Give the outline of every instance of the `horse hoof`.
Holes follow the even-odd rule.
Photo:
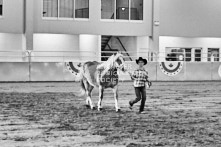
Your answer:
[[[95,110],[96,110],[96,108],[94,106],[90,109]]]
[[[102,108],[98,108],[98,111],[102,111],[104,109]]]
[[[116,112],[121,112],[121,109],[117,109],[119,110],[116,110]]]

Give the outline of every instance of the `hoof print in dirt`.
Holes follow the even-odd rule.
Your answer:
[[[13,140],[16,141],[27,141],[29,139],[22,137],[17,137]]]
[[[139,144],[131,143],[126,146],[127,147],[145,147],[145,145],[143,144]]]
[[[85,105],[86,108],[90,109],[90,105]]]

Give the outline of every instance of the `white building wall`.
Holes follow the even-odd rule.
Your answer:
[[[221,1],[219,0],[161,0],[160,3],[160,36],[168,36],[191,37],[221,37],[221,28],[220,30],[221,22]]]
[[[14,34],[4,33],[0,33],[0,62],[21,62],[26,61],[28,60],[24,57],[24,53],[23,52],[25,48],[24,39],[24,35],[22,34]]]
[[[137,39],[137,49],[136,47],[139,58],[140,57],[146,58],[149,62],[151,60],[150,55],[151,57],[151,52],[155,52],[152,48],[151,50],[150,43],[150,37],[148,36],[138,36]]]
[[[23,35],[21,34],[14,34],[4,33],[0,33],[0,51],[13,51],[11,50],[22,51],[23,49]]]
[[[101,47],[99,41],[100,43],[100,37],[99,35],[95,35],[81,34],[83,35],[79,35],[79,45],[80,57],[81,61],[97,61],[101,60],[99,59],[99,55],[100,47]]]
[[[34,34],[34,51],[79,51],[79,36],[77,35],[58,34]]]
[[[0,17],[0,32],[3,33],[15,33],[22,34],[24,31],[24,23],[23,25],[24,19],[24,10],[23,12],[24,6],[24,0],[3,0],[3,15],[4,16]]]
[[[63,61],[70,60],[75,61],[80,60],[79,45],[79,35],[75,35],[59,34],[34,34],[34,47],[32,55],[34,56],[38,56],[40,57],[35,57],[33,61]]]

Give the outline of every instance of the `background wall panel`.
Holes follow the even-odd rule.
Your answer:
[[[30,64],[30,71],[28,62],[15,62],[17,63],[9,62],[0,62],[0,82],[7,81],[16,81],[14,82],[21,81],[75,81],[74,76],[68,70],[64,62],[34,62]],[[151,62],[146,65],[145,68],[148,72],[150,81],[208,81],[210,80],[221,81],[221,65],[219,62],[215,63],[216,62],[210,63],[212,62],[204,63],[193,63],[189,62],[184,64],[182,70],[177,75],[173,76],[169,76],[161,71],[160,66],[158,62]],[[129,74],[123,72],[119,72],[120,81],[131,80]],[[126,65],[128,71],[134,71],[137,67],[136,63],[132,62],[127,62]],[[79,63],[77,62],[73,64],[76,66]],[[220,74],[219,73],[219,67],[220,69]]]
[[[22,63],[17,62],[15,63],[9,62],[11,63],[4,62],[0,62],[0,81],[13,81],[17,82],[18,81],[29,81],[29,65],[28,63],[20,62]]]
[[[31,77],[31,81],[62,81],[64,80],[63,75],[63,71],[64,63],[50,63],[52,62],[48,63],[47,62],[43,63],[31,63],[31,73],[30,71]]]
[[[212,69],[211,64],[210,62],[206,63],[188,63],[187,61],[186,66],[185,74],[186,76],[185,80],[192,81],[192,80],[195,81],[199,80],[200,81],[208,80],[212,80],[212,76],[211,71]]]
[[[4,0],[3,3],[3,14],[1,18],[0,16],[0,32],[3,33],[15,33],[22,34],[24,31],[24,14],[23,16],[24,8],[24,0]]]
[[[220,30],[221,22],[221,1],[219,0],[161,0],[160,3],[160,35],[163,36],[175,36],[198,37],[221,37],[221,28]]]
[[[221,71],[220,72],[220,76],[219,73],[220,68],[221,69],[220,66],[221,68],[221,63],[217,62],[213,62],[212,64],[211,62],[211,76],[212,76],[211,80],[221,80]]]

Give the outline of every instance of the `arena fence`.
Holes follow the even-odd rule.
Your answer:
[[[62,52],[62,56],[60,52],[21,52],[17,51],[17,52],[12,51],[10,52],[1,52],[0,55],[0,82],[9,81],[70,81],[74,81],[74,77],[72,73],[71,74],[66,66],[66,62],[73,62],[74,65],[85,62],[85,61],[98,60],[98,53],[88,52],[81,57],[82,53],[66,52]],[[149,73],[149,79],[153,81],[221,81],[221,62],[196,62],[174,61],[149,61],[146,67]],[[126,61],[126,69],[133,71],[137,66],[134,61]],[[120,72],[120,81],[126,81],[131,79],[127,73]]]
[[[219,62],[215,63],[201,63],[173,62],[174,63],[166,62],[149,62],[147,66],[145,67],[148,71],[149,75],[149,79],[153,81],[217,81],[221,80],[221,65]],[[74,81],[74,77],[68,70],[66,66],[65,62],[30,62],[32,63],[26,62],[0,62],[0,81]],[[127,73],[120,72],[120,81],[126,81],[131,79]],[[127,69],[133,71],[137,67],[134,62],[126,62]],[[73,62],[77,67],[78,62]]]
[[[103,51],[99,52],[87,51],[37,51],[39,50],[33,51],[34,50],[26,51],[8,50],[6,51],[0,51],[0,62],[66,62],[64,61],[82,62],[94,60],[97,61],[101,61],[102,58],[107,58],[111,55],[115,53],[117,53],[117,51]],[[132,51],[122,52],[126,61],[135,61],[138,57],[142,56],[142,57],[147,59],[149,63],[150,62],[155,62],[174,61],[195,62],[220,62],[221,60],[221,54],[204,53],[200,53],[200,55],[196,54],[182,54],[179,52],[173,52],[169,57],[167,52],[154,52],[150,51],[146,50],[148,51]]]

